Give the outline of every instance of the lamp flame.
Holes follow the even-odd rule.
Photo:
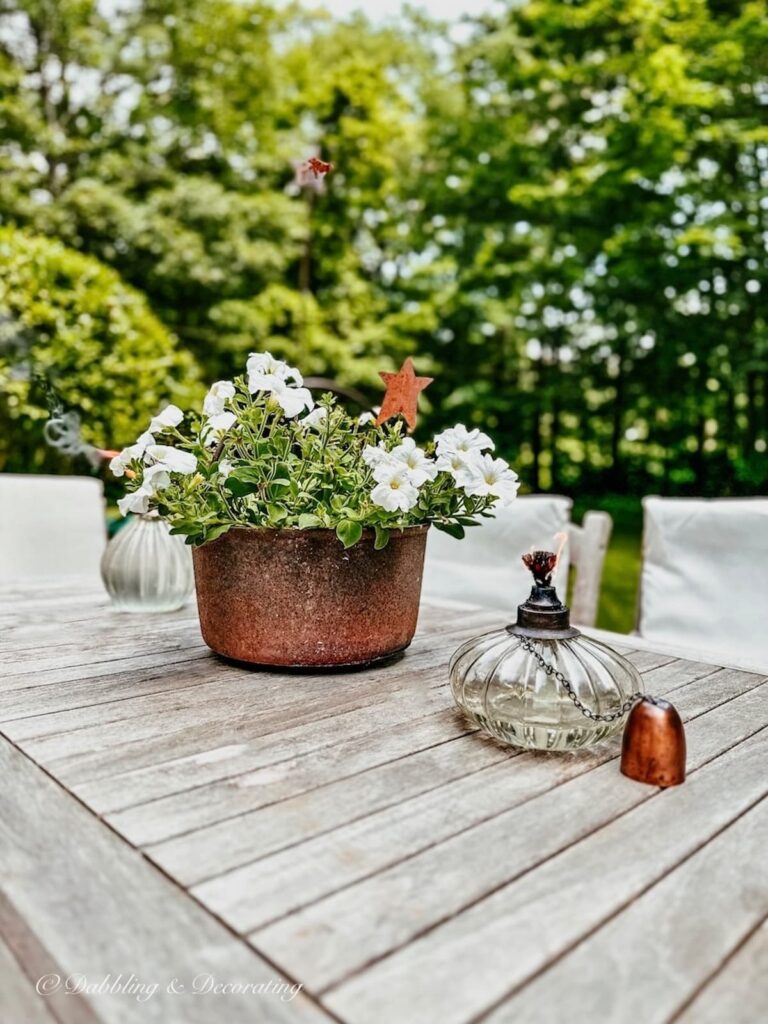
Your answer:
[[[532,573],[537,583],[549,587],[552,583],[552,577],[556,573],[562,553],[568,540],[568,535],[564,532],[559,532],[552,537],[557,546],[555,551],[542,550],[532,546],[530,552],[523,555],[522,560],[525,565]]]
[[[560,560],[563,551],[568,541],[568,534],[565,532],[559,532],[554,535],[554,539],[557,543],[555,555],[556,559],[556,568],[559,564]]]

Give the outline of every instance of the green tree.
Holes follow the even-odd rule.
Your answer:
[[[100,447],[119,448],[132,441],[166,402],[185,403],[200,400],[201,390],[193,358],[178,349],[175,340],[150,311],[142,295],[123,283],[113,270],[54,241],[6,228],[0,230],[0,470],[29,472],[62,469],[62,458],[43,442],[43,428],[49,416],[51,396],[65,409],[80,415],[85,440]]]
[[[233,374],[251,348],[270,344],[310,371],[334,375],[347,382],[370,382],[406,345],[390,312],[379,274],[387,241],[397,236],[399,180],[420,137],[413,82],[418,73],[418,49],[393,30],[374,30],[362,20],[338,25],[321,12],[278,11],[258,0],[147,0],[119,7],[105,19],[96,0],[5,0],[0,9],[17,30],[0,45],[12,87],[3,126],[11,143],[0,156],[8,176],[0,190],[0,217],[54,235],[116,267],[123,278],[145,292],[154,310],[196,355],[210,377]],[[324,196],[293,186],[293,163],[320,149],[338,166]]]
[[[255,0],[140,0],[102,14],[96,0],[0,0],[0,219],[52,235],[116,268],[198,359],[210,379],[238,372],[249,349],[269,347],[306,369],[378,391],[376,371],[412,352],[437,379],[425,398],[426,427],[461,419],[490,429],[534,489],[750,493],[768,483],[768,356],[766,244],[768,25],[763,1],[723,0],[526,0],[470,20],[464,41],[450,47],[443,29],[414,14],[398,29]],[[294,185],[292,164],[314,151],[337,165],[323,193]]]
[[[475,22],[475,33],[458,54],[462,89],[451,97],[451,117],[440,104],[432,111],[434,145],[424,169],[431,185],[421,230],[436,256],[419,286],[426,290],[452,273],[457,281],[432,350],[444,353],[454,379],[442,381],[442,407],[490,424],[498,417],[510,448],[518,448],[536,486],[692,489],[721,493],[728,488],[752,490],[766,481],[766,359],[765,194],[768,172],[765,84],[768,24],[763,3],[708,3],[704,0],[534,0]]]

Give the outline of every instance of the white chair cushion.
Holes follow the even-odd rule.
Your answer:
[[[709,656],[752,662],[768,671],[768,647],[766,583],[768,576],[768,499],[668,499],[653,497],[644,499],[644,547],[638,632],[646,639],[699,650],[703,661]]]
[[[468,606],[495,608],[512,614],[530,593],[532,580],[520,557],[533,548],[553,549],[555,533],[568,531],[572,501],[562,496],[534,495],[517,498],[508,508],[499,510],[495,519],[482,520],[479,526],[467,528],[465,539],[457,540],[432,528],[428,538],[424,574],[423,595],[425,599]],[[567,544],[556,573],[555,583],[560,585],[563,597],[568,577],[568,550]]]
[[[98,583],[100,558],[106,543],[103,490],[102,481],[88,477],[0,474],[0,583],[15,583],[75,576]]]

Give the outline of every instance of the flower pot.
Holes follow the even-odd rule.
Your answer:
[[[203,639],[216,653],[234,660],[268,666],[329,668],[362,665],[391,656],[407,647],[413,638],[418,615],[427,525],[392,532],[386,548],[374,550],[374,529],[365,529],[361,541],[345,550],[332,529],[269,529],[236,527],[216,540],[193,550],[199,614]]]

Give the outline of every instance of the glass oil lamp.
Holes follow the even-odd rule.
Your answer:
[[[621,730],[632,707],[644,696],[640,675],[632,664],[602,642],[587,637],[570,624],[569,609],[560,601],[551,580],[558,555],[549,551],[535,551],[522,557],[534,577],[530,596],[518,609],[517,622],[468,641],[454,655],[450,663],[450,681],[454,699],[471,721],[499,740],[524,748],[554,751],[574,750],[602,741]]]

